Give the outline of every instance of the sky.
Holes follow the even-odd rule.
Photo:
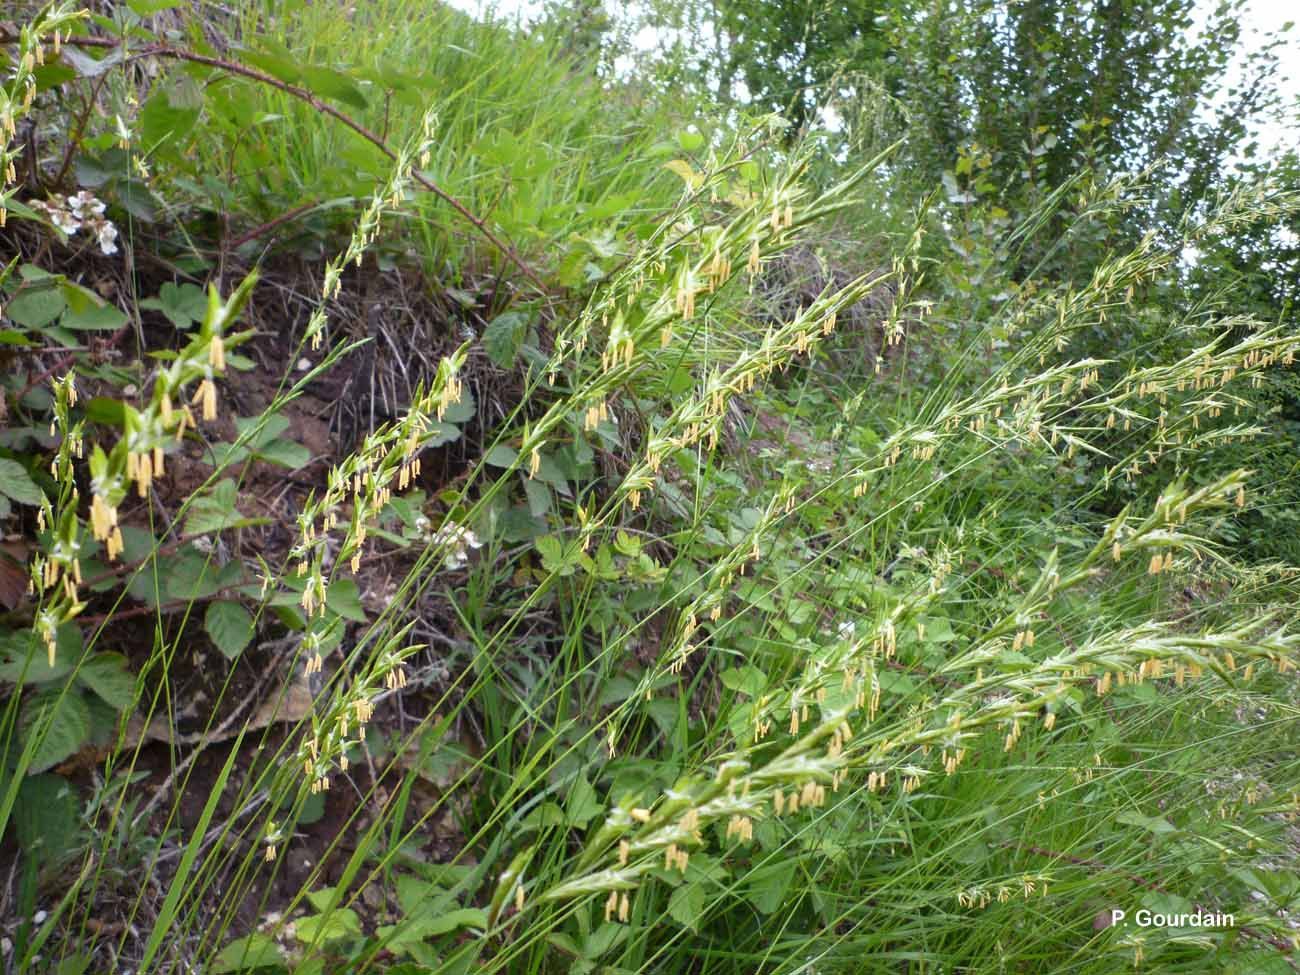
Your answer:
[[[1286,36],[1288,42],[1279,52],[1284,78],[1279,83],[1280,92],[1288,103],[1295,105],[1300,97],[1300,0],[1247,0],[1242,16],[1246,48],[1258,47],[1264,34],[1278,30],[1288,21],[1296,21],[1295,25]],[[479,17],[487,10],[493,10],[499,18],[512,19],[518,16],[526,20],[541,14],[543,5],[542,0],[449,0],[450,5]],[[1261,151],[1266,156],[1278,149],[1294,148],[1300,140],[1300,121],[1292,129],[1260,132]],[[1219,0],[1201,0],[1200,7],[1204,16],[1218,6]],[[653,46],[653,37],[638,37],[633,40],[639,46]]]
[[[1300,4],[1295,0],[1249,0],[1243,16],[1247,47],[1258,45],[1260,37],[1266,33],[1279,30],[1288,22],[1296,23],[1286,35],[1287,43],[1279,52],[1281,63],[1281,74],[1288,76],[1279,82],[1279,91],[1293,107],[1300,98]],[[1300,141],[1300,129],[1295,123],[1290,129],[1261,133],[1261,148],[1265,156],[1278,149],[1295,148]],[[1203,6],[1211,9],[1214,4],[1206,1]]]

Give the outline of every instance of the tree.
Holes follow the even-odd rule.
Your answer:
[[[1252,126],[1274,105],[1278,37],[1242,57],[1241,0],[1222,2],[1194,34],[1197,0],[1036,0],[1027,4],[996,0],[934,0],[928,4],[901,2],[890,6],[888,82],[913,118],[907,146],[908,160],[930,180],[949,172],[960,191],[990,196],[1010,212],[1022,211],[1083,168],[1103,179],[1120,174],[1141,174],[1164,191],[1154,207],[1135,218],[1134,226],[1155,220],[1170,225],[1220,187],[1235,157],[1254,153]],[[1241,58],[1237,81],[1228,80],[1233,58]]]
[[[818,106],[825,103],[838,78],[845,78],[859,71],[877,69],[883,63],[886,47],[884,15],[891,0],[791,0],[787,3],[764,0],[716,0],[715,17],[724,42],[720,47],[720,90],[730,94],[732,80],[743,81],[752,104],[783,114],[792,124],[793,133],[806,130],[815,118]]]

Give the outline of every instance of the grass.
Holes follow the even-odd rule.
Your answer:
[[[569,283],[584,282],[583,266],[642,217],[670,205],[674,192],[672,175],[652,176],[657,144],[692,119],[689,104],[639,104],[631,85],[597,80],[591,68],[571,61],[562,38],[519,34],[504,24],[477,22],[450,7],[399,0],[362,4],[347,18],[331,6],[242,4],[234,31],[243,56],[278,76],[293,77],[294,64],[344,70],[351,80],[344,109],[373,132],[399,146],[415,135],[422,118],[432,112],[434,139],[420,168],[477,214],[487,218],[532,261]],[[189,176],[212,176],[207,160],[226,160],[223,198],[230,206],[263,221],[313,201],[337,229],[347,216],[337,205],[368,196],[372,185],[386,176],[389,165],[382,155],[341,125],[322,125],[314,108],[272,89],[234,80],[218,83],[209,98],[209,122],[194,132]],[[455,282],[467,270],[492,259],[466,224],[443,203],[417,193],[393,214],[399,226],[383,245],[404,258],[411,247],[418,262]]]
[[[124,627],[125,587],[98,596],[86,654],[133,637],[144,644],[102,762],[71,786],[90,796],[83,834],[44,859],[26,831],[37,788],[63,789],[37,760],[88,656],[50,687],[43,733],[24,724],[47,649],[36,617],[2,727],[10,767],[0,812],[23,838],[17,961],[28,970],[528,972],[571,971],[1259,971],[1288,963],[1297,901],[1294,824],[1300,792],[1292,568],[1236,559],[1232,532],[1256,495],[1248,473],[1197,470],[1206,450],[1252,433],[1239,389],[1264,370],[1285,370],[1300,338],[1244,318],[1185,331],[1170,315],[1153,343],[1137,327],[1166,312],[1130,296],[1166,276],[1181,246],[1112,254],[1088,281],[1007,280],[1020,243],[1044,232],[1075,187],[1065,187],[1016,226],[960,228],[988,238],[959,263],[941,240],[958,235],[951,218],[888,169],[889,149],[823,179],[811,148],[775,150],[762,126],[697,143],[675,106],[646,106],[557,56],[560,44],[419,5],[384,0],[345,18],[335,6],[247,7],[230,30],[248,62],[286,74],[281,47],[369,91],[356,117],[398,149],[395,165],[364,151],[346,131],[274,88],[208,77],[202,122],[152,164],[161,194],[224,180],[237,219],[265,222],[307,200],[338,201],[347,236],[309,216],[265,261],[310,244],[333,256],[312,268],[313,316],[276,335],[238,337],[239,304],[260,299],[252,281],[210,308],[162,379],[143,389],[121,423],[86,418],[63,380],[54,392],[54,474],[43,517],[79,532],[86,493],[153,535],[133,574],[155,581],[147,630]],[[155,445],[178,464],[171,411],[216,370],[223,423],[234,375],[213,348],[261,348],[274,394],[257,422],[316,395],[382,335],[330,328],[327,314],[354,258],[370,273],[395,260],[442,288],[480,280],[501,257],[411,183],[417,167],[494,224],[558,285],[543,315],[512,321],[475,291],[483,331],[447,343],[404,411],[312,472],[281,538],[223,520],[207,531],[206,565],[240,565],[240,579],[164,613],[174,526],[213,506],[223,476],[240,486],[220,515],[250,508],[258,471],[243,461],[218,465],[165,516],[130,499]],[[129,740],[129,713],[178,721],[182,657],[197,651],[216,680],[197,720],[212,732],[241,700],[309,698],[288,722],[239,722],[237,738],[190,750]],[[1098,919],[1137,909],[1233,912],[1234,927],[1152,930]],[[259,640],[225,660],[220,627],[197,622],[223,600],[245,607]],[[86,622],[51,540],[40,609]],[[435,484],[414,467],[452,427],[468,467]],[[387,71],[428,77],[383,82],[421,96],[384,105],[363,84]],[[1130,185],[1096,192],[1079,222],[1124,205]],[[790,301],[811,254],[827,284]],[[91,485],[73,443],[108,451]],[[1262,204],[1244,197],[1213,218],[1228,221]],[[888,231],[858,241],[863,212]],[[286,678],[247,690],[248,669]],[[161,758],[168,782],[141,781]],[[1104,324],[1107,355],[1089,355]]]

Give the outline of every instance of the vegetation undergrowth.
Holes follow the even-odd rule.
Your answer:
[[[1231,463],[1284,442],[1258,391],[1292,384],[1300,336],[1289,322],[1196,286],[1181,261],[1241,226],[1296,219],[1300,194],[1273,179],[1243,184],[1157,233],[1117,234],[1084,274],[1059,274],[1058,259],[1150,200],[1145,177],[1082,170],[1013,213],[976,184],[982,156],[968,149],[940,193],[917,189],[904,165],[910,124],[881,93],[871,136],[844,150],[825,133],[794,139],[782,118],[737,112],[704,126],[686,96],[646,99],[634,79],[608,78],[560,32],[531,35],[405,0],[362,5],[251,4],[204,18],[144,0],[88,12],[57,2],[0,31],[6,64],[3,313],[7,359],[0,492],[8,532],[0,575],[0,813],[6,965],[19,972],[974,971],[1288,971],[1297,945],[1297,577],[1284,548],[1242,544],[1286,476]],[[1183,919],[1147,927],[1140,910]]]

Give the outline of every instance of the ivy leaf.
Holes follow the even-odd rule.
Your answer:
[[[22,465],[15,461],[7,459],[0,459],[0,493],[21,504],[39,506],[44,499],[43,493]]]
[[[22,718],[23,745],[25,749],[32,735],[39,735],[29,768],[30,773],[44,772],[65,760],[79,750],[90,734],[91,720],[89,709],[81,694],[73,691],[52,690],[31,697],[24,703]]]
[[[252,639],[254,632],[253,618],[242,605],[234,601],[220,600],[208,604],[204,620],[205,628],[212,641],[227,659],[235,660]]]
[[[95,655],[84,662],[78,672],[78,681],[118,711],[126,711],[134,706],[136,695],[136,677],[128,670],[126,658],[118,653]]]

